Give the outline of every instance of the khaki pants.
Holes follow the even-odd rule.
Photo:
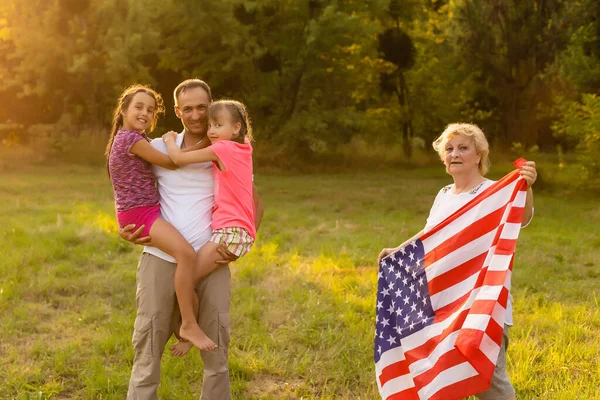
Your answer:
[[[164,348],[180,318],[174,287],[174,276],[176,265],[144,252],[140,257],[136,277],[136,296],[137,310],[132,341],[134,349],[134,358],[127,399],[138,400],[158,399],[157,392],[160,381],[160,362]],[[217,269],[200,281],[196,288],[199,298],[199,314],[198,321],[201,328],[218,346],[217,350],[200,353],[204,363],[204,373],[201,400],[231,400],[228,364],[228,350],[230,330],[229,313],[230,289],[231,277],[229,267],[224,266]]]

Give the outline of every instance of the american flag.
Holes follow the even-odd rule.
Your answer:
[[[382,260],[379,268],[374,356],[376,367],[376,378],[381,396],[384,400],[439,399],[447,400],[458,399],[482,392],[489,387],[500,348],[510,286],[513,256],[521,225],[528,186],[516,170],[491,186],[445,220],[413,242]],[[519,167],[526,161],[521,159],[514,163]]]

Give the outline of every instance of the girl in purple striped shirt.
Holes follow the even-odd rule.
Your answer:
[[[151,169],[151,163],[171,170],[177,167],[167,155],[152,147],[146,134],[147,130],[152,131],[156,125],[159,114],[164,113],[162,96],[150,88],[142,85],[135,85],[126,89],[119,98],[113,117],[112,130],[106,151],[108,170],[114,190],[116,214],[120,227],[133,224],[137,227],[146,226],[140,236],[150,236],[152,245],[176,258],[175,288],[183,322],[179,331],[179,336],[188,341],[201,350],[214,350],[217,346],[199,327],[196,320],[197,298],[193,290],[189,290],[185,283],[177,276],[189,276],[193,274],[196,256],[194,249],[174,227],[160,216],[159,195],[154,174]]]

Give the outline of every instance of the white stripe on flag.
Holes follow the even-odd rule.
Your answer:
[[[479,288],[478,292],[475,296],[477,300],[497,300],[504,285],[496,285],[492,286],[488,285],[484,285]],[[471,297],[475,297],[472,294]]]
[[[528,190],[519,190],[516,195],[514,200],[513,201],[513,207],[524,207],[526,203],[527,191]],[[515,181],[518,182],[519,180]]]
[[[480,349],[490,361],[495,365],[500,351],[501,346],[494,342],[488,335],[484,333],[481,344],[480,345]]]
[[[486,327],[491,319],[490,315],[484,314],[468,314],[463,323],[462,328],[473,329],[477,329],[481,330],[481,326]]]
[[[495,321],[502,327],[504,327],[506,316],[506,310],[503,306],[498,303],[497,302],[494,309],[492,312],[491,318]]]
[[[428,399],[441,389],[452,384],[469,378],[477,375],[477,372],[470,363],[465,362],[449,368],[441,372],[427,385],[418,391],[419,397],[422,399]]]
[[[511,281],[512,271],[509,269],[508,269],[506,278],[504,283],[504,287],[506,287],[510,292],[511,286]]]
[[[442,340],[435,348],[431,354],[427,357],[414,362],[410,366],[410,370],[413,376],[417,376],[427,371],[432,368],[443,355],[455,348],[454,346],[459,333],[459,331],[455,331]]]
[[[386,399],[390,396],[397,393],[405,390],[411,388],[415,387],[411,374],[406,374],[395,378],[391,379],[384,385],[380,388],[380,392],[382,399]]]
[[[432,306],[435,311],[453,302],[462,297],[471,291],[475,285],[480,274],[480,271],[476,271],[475,273],[456,284],[441,291],[430,297]]]
[[[504,239],[509,239],[513,240],[518,238],[520,232],[521,226],[521,224],[515,223],[504,223],[500,237]]]
[[[438,276],[472,259],[489,250],[492,244],[496,234],[496,228],[490,232],[477,238],[448,254],[444,257],[437,260],[425,268],[425,270],[428,282],[430,282]],[[423,243],[425,252],[426,254],[436,249],[430,247],[429,239],[426,239]]]
[[[384,368],[388,366],[397,362],[405,360],[404,353],[401,346],[394,348],[387,351],[382,354],[378,363],[376,363],[376,371],[378,377]]]
[[[488,267],[488,271],[501,271],[506,270],[509,268],[510,262],[513,256],[512,254],[508,255],[498,254],[494,254],[492,258]]]

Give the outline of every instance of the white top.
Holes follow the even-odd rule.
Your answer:
[[[454,184],[443,187],[438,193],[431,208],[424,230],[424,234],[444,220],[494,183],[492,180],[487,180],[468,192],[457,194],[453,194],[452,191]]]
[[[487,180],[468,192],[453,194],[452,191],[454,184],[446,186],[440,190],[436,197],[432,206],[424,230],[424,234],[440,223],[467,203],[492,185],[496,181]],[[512,297],[509,292],[509,297],[507,303],[506,317],[505,324],[511,326],[513,325],[512,316]],[[522,228],[530,224],[531,218],[526,224],[522,225]]]
[[[193,247],[197,251],[209,240],[212,234],[211,223],[214,203],[212,166],[212,162],[203,162],[205,163],[192,164],[172,170],[167,169],[154,165],[152,167],[157,180],[160,199],[161,214],[164,219],[172,224]],[[175,262],[174,258],[162,251],[154,247],[146,246],[144,252],[154,255],[170,262]],[[152,140],[151,144],[155,149],[167,154],[167,149],[163,140],[160,138]],[[180,148],[183,141],[183,132],[177,136],[176,143]]]

